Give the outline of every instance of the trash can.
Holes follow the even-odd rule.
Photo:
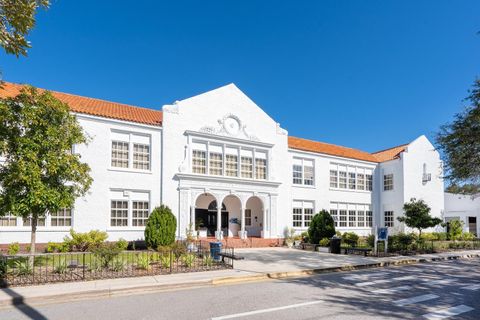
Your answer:
[[[220,255],[222,244],[221,242],[210,242],[210,254],[212,258],[216,261],[220,261],[221,259]]]
[[[330,253],[336,254],[340,254],[341,252],[341,238],[334,235],[330,240]]]

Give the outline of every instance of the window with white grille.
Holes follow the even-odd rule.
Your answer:
[[[241,159],[241,177],[244,178],[253,178],[253,158],[248,156],[242,156]]]
[[[385,227],[393,227],[394,225],[394,212],[392,211],[385,211],[384,214]]]
[[[128,168],[129,162],[129,144],[128,142],[116,141],[112,141],[112,145],[111,166],[113,167]]]
[[[128,226],[128,201],[118,200],[112,200],[111,203],[111,221],[110,225],[114,227],[123,226]]]
[[[225,172],[227,176],[236,177],[238,177],[238,155],[226,154],[226,160],[225,164],[226,168],[225,167]]]
[[[210,152],[209,157],[209,171],[210,175],[223,175],[223,154],[221,153],[214,152]]]
[[[149,216],[149,202],[147,201],[132,201],[132,225],[135,226],[145,226]]]
[[[205,174],[206,172],[206,152],[201,150],[193,150],[192,153],[192,169],[193,173],[200,174]]]
[[[53,212],[49,215],[51,215],[50,220],[50,225],[53,227],[59,227],[68,226],[68,227],[72,226],[72,210],[67,208],[63,209],[61,209],[56,212]]]
[[[303,228],[307,228],[310,224],[314,213],[314,203],[311,201],[307,201],[295,200],[292,207],[293,213],[293,227]]]
[[[7,214],[1,217],[0,218],[0,226],[3,227],[13,226],[17,226],[17,217],[13,215],[9,214]]]
[[[314,177],[314,161],[310,159],[294,158],[293,161],[292,172],[293,184],[297,184],[301,185],[312,186],[315,184]]]
[[[394,190],[393,189],[393,174],[385,174],[384,177],[384,191]]]
[[[134,145],[133,143],[133,168],[141,170],[150,170],[150,147],[149,145],[139,144],[135,143]]]

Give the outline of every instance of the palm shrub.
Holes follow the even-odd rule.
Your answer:
[[[167,246],[173,244],[175,241],[176,223],[176,219],[168,206],[161,205],[160,207],[156,207],[152,212],[148,219],[145,229],[145,240],[148,247],[152,248],[156,248],[159,246]]]
[[[84,252],[85,251],[92,250],[99,247],[107,240],[108,236],[107,232],[96,230],[92,230],[88,232],[84,233],[80,233],[76,232],[72,229],[70,231],[70,237],[66,236],[64,239],[64,244],[68,247],[70,251],[80,251]]]
[[[329,239],[335,235],[335,230],[334,221],[330,214],[326,210],[322,210],[313,217],[310,224],[308,231],[308,236],[310,243],[317,244],[319,243],[321,239],[325,238],[329,238]]]

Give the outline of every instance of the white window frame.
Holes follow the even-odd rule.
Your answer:
[[[394,211],[392,210],[385,210],[384,213],[384,226],[387,227],[394,227]]]
[[[330,202],[330,213],[335,222],[335,227],[343,229],[354,230],[359,230],[371,228],[373,224],[373,213],[371,210],[371,204],[361,203],[334,202]]]
[[[329,188],[332,190],[355,192],[372,192],[373,186],[373,168],[371,168],[360,166],[337,162],[331,162],[329,166]]]
[[[292,184],[295,186],[315,187],[315,159],[311,158],[307,158],[293,157],[292,170]],[[295,177],[294,174],[295,172],[301,174],[301,177]],[[311,173],[311,179],[307,179],[307,173],[310,173]],[[301,167],[301,171],[297,170],[294,170],[295,167]],[[302,164],[296,164],[295,161],[300,161]],[[311,172],[310,169],[305,168],[311,168]],[[300,181],[300,183],[297,182]]]
[[[293,200],[292,205],[292,227],[296,229],[306,229],[308,228],[315,213],[315,201],[309,200]],[[295,219],[296,216],[300,216],[302,220],[298,219]]]
[[[49,214],[49,226],[53,228],[72,228],[73,226],[74,210],[69,208],[63,208],[54,213],[57,215],[52,215],[52,213]],[[54,226],[52,222],[52,221],[56,220],[58,224]],[[63,221],[63,225],[59,225],[57,221]],[[69,220],[70,220],[70,224],[68,226],[65,222]],[[68,211],[70,212],[70,216],[67,216],[66,213]],[[61,211],[62,215],[58,215]]]
[[[109,169],[117,171],[126,171],[144,173],[151,173],[152,169],[152,138],[150,134],[112,129],[111,131],[110,148],[110,158]],[[113,165],[113,146],[114,142],[128,144],[128,163],[127,167],[121,167]],[[134,145],[142,145],[148,147],[148,169],[140,169],[134,167]],[[148,143],[143,143],[138,141],[139,138],[148,140]]]
[[[394,177],[393,173],[388,173],[383,175],[383,190],[386,191],[390,191],[394,190]]]
[[[132,227],[145,227],[149,217],[151,208],[150,207],[150,203],[149,201],[141,200],[137,200],[133,199],[135,200],[131,200],[132,207],[131,212],[132,210]],[[135,204],[145,204],[146,202],[146,208],[145,207],[141,208],[135,208]],[[135,215],[135,211],[137,211],[137,215],[136,217]],[[144,215],[145,211],[146,210],[146,216]],[[140,217],[138,214],[141,214]]]

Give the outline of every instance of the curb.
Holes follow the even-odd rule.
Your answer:
[[[242,283],[291,278],[327,273],[350,271],[374,268],[393,266],[440,261],[476,258],[480,257],[480,254],[472,254],[454,255],[443,257],[433,257],[409,258],[391,261],[374,262],[365,264],[351,265],[346,265],[339,267],[333,267],[280,272],[264,273],[246,276],[228,277],[222,277],[175,284],[151,285],[125,288],[90,290],[76,293],[62,294],[26,298],[21,296],[13,297],[11,299],[0,301],[0,309],[23,304],[40,304],[57,303],[84,300],[89,299],[104,298],[122,296],[133,294],[143,294],[168,291],[207,287]]]

